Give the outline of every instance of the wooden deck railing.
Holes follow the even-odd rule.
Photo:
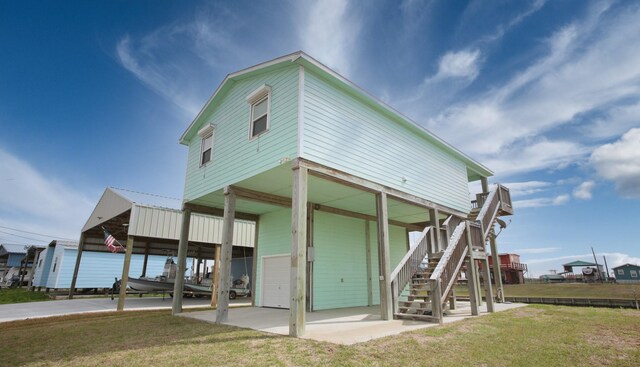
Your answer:
[[[490,191],[484,204],[481,210],[476,219],[482,226],[483,232],[483,239],[487,240],[492,228],[497,214],[499,209],[500,199],[498,192],[498,187],[496,187]]]
[[[422,262],[427,255],[428,250],[434,241],[434,235],[432,227],[427,227],[422,232],[416,246],[410,249],[391,274],[392,288],[393,289],[394,307],[396,307],[397,301],[398,298],[415,273]]]
[[[479,222],[469,222],[469,226],[471,238],[472,246],[474,250],[479,251],[486,251],[486,242],[483,238],[482,228]]]
[[[498,190],[499,198],[501,205],[501,210],[506,214],[513,214],[513,210],[511,198],[509,189],[506,187],[502,185],[498,184]]]

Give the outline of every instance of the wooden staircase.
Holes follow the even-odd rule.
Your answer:
[[[409,251],[391,275],[394,300],[394,318],[435,322],[441,322],[447,307],[447,302],[452,296],[452,290],[459,276],[465,262],[469,263],[478,256],[486,256],[486,244],[492,232],[494,224],[499,216],[512,214],[511,200],[508,189],[500,184],[488,193],[478,194],[476,202],[472,202],[473,209],[468,219],[464,219],[451,216],[443,223],[445,232],[449,235],[446,239],[446,248],[441,252],[429,251],[435,248],[434,227],[425,228],[417,245]]]

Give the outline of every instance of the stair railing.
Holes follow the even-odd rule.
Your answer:
[[[413,275],[416,273],[427,254],[430,247],[434,242],[434,232],[431,227],[426,227],[421,233],[416,245],[409,250],[391,274],[392,290],[394,313],[397,309],[397,301],[400,295],[406,286],[411,280]]]
[[[433,315],[441,321],[442,319],[442,307],[456,281],[460,270],[465,260],[468,250],[467,236],[465,234],[467,223],[464,221],[458,224],[450,238],[449,245],[440,259],[429,280],[432,288],[431,298]]]
[[[500,186],[495,186],[490,192],[481,208],[480,212],[476,218],[476,220],[480,222],[484,231],[483,236],[484,239],[487,240],[497,215],[500,208],[500,196],[498,193],[498,187]]]

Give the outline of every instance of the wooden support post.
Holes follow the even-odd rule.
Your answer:
[[[182,312],[182,304],[184,288],[184,278],[186,267],[186,260],[188,249],[188,244],[190,228],[191,214],[191,210],[186,208],[182,212],[182,223],[179,241],[178,252],[176,278],[175,276],[174,284],[172,308],[172,315],[176,315]]]
[[[480,271],[478,263],[477,259],[476,261],[475,259],[473,263],[475,270],[476,284],[475,291],[476,289],[476,294],[478,307],[481,307],[483,304],[482,292],[482,288],[480,278]]]
[[[501,275],[500,262],[496,239],[493,233],[490,236],[490,243],[492,259],[494,280],[497,292],[497,302],[501,303],[505,302],[504,296],[504,292]]]
[[[292,211],[292,236],[291,259],[290,290],[290,304],[289,335],[297,337],[304,335],[305,331],[306,301],[306,264],[307,216],[307,194],[308,172],[306,168],[297,166],[293,170]]]
[[[255,230],[254,239],[254,243],[252,259],[252,279],[250,279],[251,285],[251,295],[252,299],[251,304],[252,306],[256,306],[256,283],[257,275],[258,253],[259,249],[258,248],[259,240],[258,242],[259,236],[259,219],[255,223],[254,232]]]
[[[432,243],[432,247],[430,250],[429,254],[433,254],[441,251],[441,245],[442,241],[441,237],[440,224],[438,217],[440,212],[436,209],[429,209],[430,224],[433,228],[435,235],[435,243]]]
[[[487,306],[487,312],[495,312],[493,294],[492,285],[489,267],[489,262],[487,258],[485,258],[482,264],[483,272],[483,276],[485,284],[485,294]]]
[[[442,293],[442,289],[441,280],[437,279],[432,284],[432,290],[433,294],[432,303],[432,315],[438,320],[439,324],[443,325],[443,317],[444,315],[443,310]]]
[[[145,248],[143,264],[142,272],[141,277],[146,277],[146,273],[147,269],[148,261],[150,246],[149,242],[146,242],[145,244]]]
[[[230,187],[225,187],[224,191],[225,199],[221,245],[221,258],[219,283],[217,293],[216,323],[219,324],[226,322],[228,319],[229,294],[231,279],[231,268],[234,226],[236,203],[236,195]]]
[[[367,277],[367,288],[368,300],[367,305],[372,307],[373,303],[373,292],[372,269],[372,257],[371,246],[370,223],[368,220],[365,220],[365,237],[366,255]]]
[[[376,194],[377,225],[378,229],[379,274],[380,286],[380,296],[381,318],[384,320],[393,320],[393,300],[390,273],[390,260],[389,237],[388,221],[387,198],[387,193],[381,192]]]
[[[128,280],[130,265],[132,254],[134,242],[134,236],[128,236],[127,239],[125,255],[121,279],[120,289],[117,307],[117,311],[122,311],[124,310]]]
[[[449,302],[451,311],[456,309],[456,298],[455,283],[453,288],[452,286],[452,288],[450,292],[450,297]]]
[[[213,286],[211,303],[211,307],[217,307],[218,294],[220,274],[221,250],[221,245],[215,245],[214,264],[212,272],[213,272]]]
[[[32,267],[32,273],[28,283],[28,289],[29,291],[33,291],[33,281],[35,277],[35,273],[38,266],[39,258],[41,252],[36,249],[35,252],[34,257],[34,261]]]
[[[477,316],[479,313],[476,286],[477,288],[475,269],[473,265],[474,261],[470,256],[467,262],[467,279],[468,289],[470,300],[471,311],[472,315]]]
[[[467,263],[467,281],[469,289],[469,293],[471,306],[472,315],[477,316],[479,313],[479,307],[480,303],[479,294],[479,279],[477,269],[476,262],[473,255],[473,245],[472,241],[470,228],[469,221],[466,221],[466,228],[465,232],[466,236],[468,249],[467,254],[467,258],[469,259]]]
[[[73,295],[75,291],[76,287],[77,278],[79,270],[81,259],[82,254],[84,246],[84,233],[81,233],[78,246],[78,249],[74,271],[69,291],[69,299],[73,299]]]
[[[314,236],[314,203],[307,203],[307,226],[306,251],[307,251],[306,266],[306,312],[313,312],[313,284],[314,262],[312,256],[315,256],[314,241],[313,242]]]

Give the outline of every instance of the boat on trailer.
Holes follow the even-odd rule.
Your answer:
[[[132,278],[128,280],[128,287],[133,290],[147,292],[173,292],[174,288],[175,279],[177,271],[177,264],[174,262],[173,257],[169,256],[166,261],[162,275],[152,278],[148,277]],[[205,284],[197,284],[193,279],[185,278],[184,291],[186,295],[211,295],[213,286]]]

